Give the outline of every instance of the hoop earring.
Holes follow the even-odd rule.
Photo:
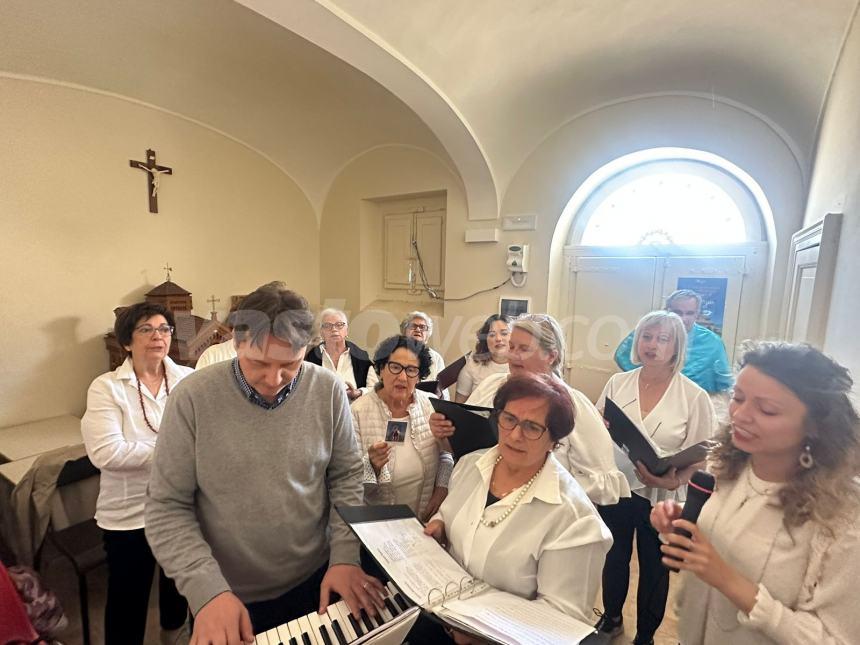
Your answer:
[[[805,469],[811,469],[815,465],[813,457],[811,451],[811,447],[809,443],[804,446],[803,450],[798,459],[800,466]]]

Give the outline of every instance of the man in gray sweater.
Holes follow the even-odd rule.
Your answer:
[[[328,605],[331,591],[341,595],[356,615],[360,607],[375,615],[383,586],[359,568],[358,544],[332,506],[362,504],[362,465],[344,389],[333,373],[303,361],[314,318],[303,296],[272,283],[247,296],[235,318],[236,360],[214,365],[188,376],[170,395],[160,427],[145,510],[146,535],[154,554],[168,576],[175,580],[195,616],[193,644],[253,642],[255,634]]]

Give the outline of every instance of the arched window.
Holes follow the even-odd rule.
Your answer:
[[[567,243],[588,246],[685,245],[728,245],[764,240],[764,234],[759,203],[742,176],[721,159],[702,153],[666,159],[666,149],[653,152],[664,158],[643,159],[641,153],[636,163],[607,174],[584,195],[579,190],[579,203]]]

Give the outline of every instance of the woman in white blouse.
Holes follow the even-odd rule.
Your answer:
[[[540,314],[524,314],[513,321],[509,342],[508,358],[510,374],[498,374],[487,377],[470,396],[466,403],[490,408],[497,391],[511,376],[526,374],[551,374],[567,391],[577,413],[577,431],[559,441],[560,445],[554,454],[557,460],[573,475],[595,504],[615,504],[619,498],[630,494],[630,488],[624,475],[617,469],[613,454],[612,441],[600,415],[593,404],[585,395],[562,382],[560,370],[564,360],[564,338],[559,324],[552,316]],[[440,413],[434,413],[429,420],[436,438],[448,438],[456,429],[452,422]]]
[[[509,342],[510,328],[510,317],[500,314],[493,314],[487,318],[477,333],[477,340],[475,348],[466,358],[466,362],[459,374],[456,386],[456,402],[464,403],[483,380],[492,375],[509,373],[507,354]]]
[[[365,501],[370,504],[407,504],[422,520],[435,513],[447,493],[448,480],[454,463],[451,454],[441,449],[441,443],[431,434],[428,419],[433,410],[428,394],[416,389],[417,382],[428,373],[431,358],[425,345],[408,336],[393,336],[381,342],[374,355],[374,368],[380,379],[373,391],[355,401],[351,407],[354,424],[364,463]]]
[[[511,377],[498,391],[493,402],[499,430],[498,446],[466,455],[458,463],[451,478],[450,493],[424,531],[448,546],[451,555],[473,576],[494,587],[552,607],[579,620],[589,620],[599,582],[603,561],[612,538],[580,485],[553,456],[560,441],[579,428],[570,397],[564,385],[551,375],[525,375]],[[461,633],[457,635],[457,643],[468,642]]]
[[[193,369],[175,364],[168,356],[175,324],[173,314],[161,305],[143,302],[128,307],[117,316],[115,330],[117,341],[129,355],[120,367],[95,379],[88,391],[86,412],[80,425],[88,456],[101,473],[96,515],[97,524],[103,529],[108,568],[108,586],[105,613],[105,644],[135,645],[143,643],[149,595],[156,563],[144,535],[144,502],[159,426],[169,392]],[[159,593],[160,623],[163,630],[175,630],[183,625],[187,616],[187,604],[172,582],[159,569]]]
[[[352,402],[372,389],[373,382],[368,383],[368,377],[372,369],[372,364],[367,352],[347,339],[349,328],[347,317],[344,311],[329,308],[321,311],[319,325],[322,342],[310,348],[305,357],[306,361],[322,366],[334,372],[345,385],[348,399]]]
[[[602,410],[608,397],[619,406],[660,453],[669,455],[712,437],[716,429],[715,413],[708,393],[681,373],[685,359],[687,335],[682,321],[675,313],[656,311],[645,315],[636,325],[631,353],[631,362],[641,366],[631,371],[614,374],[605,386],[596,406]],[[628,479],[633,495],[613,505],[600,507],[600,513],[613,535],[614,543],[606,559],[602,583],[604,614],[596,626],[600,631],[616,635],[623,632],[622,609],[628,592],[630,561],[635,536],[639,566],[637,598],[637,631],[634,644],[649,644],[663,619],[669,584],[668,570],[661,563],[660,541],[650,524],[651,505],[663,499],[685,499],[685,483],[701,464],[694,464],[680,473],[672,469],[660,476],[650,473],[644,463],[632,464],[622,451],[615,447],[617,464]]]
[[[663,546],[664,560],[681,570],[682,587],[678,596],[679,636],[684,645],[818,644],[827,645],[860,643],[860,617],[857,600],[857,583],[860,578],[860,487],[856,478],[860,465],[860,419],[849,398],[853,381],[845,368],[808,345],[771,342],[755,344],[744,354],[730,405],[731,424],[712,453],[710,467],[717,479],[716,489],[703,508],[696,525],[678,519],[681,508],[673,502],[662,502],[653,509],[652,522],[668,545]],[[671,533],[676,526],[692,532],[691,540]]]

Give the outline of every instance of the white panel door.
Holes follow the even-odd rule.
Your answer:
[[[444,243],[444,213],[432,212],[434,213],[420,213],[415,216],[415,226],[416,240],[429,287],[440,288],[443,283],[443,271],[444,261],[443,257]],[[419,269],[417,262],[414,266]]]
[[[731,364],[736,344],[740,339],[736,338],[741,298],[744,283],[746,258],[742,256],[700,256],[696,257],[673,257],[663,260],[663,272],[660,298],[661,306],[666,297],[678,288],[691,288],[703,296],[703,315],[699,323],[711,328],[722,336]]]
[[[409,275],[412,254],[411,247],[413,220],[413,214],[386,214],[383,219],[384,237],[384,285],[385,289],[410,288]]]
[[[568,338],[567,372],[565,376],[570,384],[584,393],[593,401],[597,399],[609,377],[618,370],[614,360],[614,353],[619,343],[633,328],[640,317],[655,307],[655,297],[659,302],[659,293],[655,280],[658,259],[652,257],[577,257],[571,259],[569,282],[571,290],[573,318],[562,322]]]

